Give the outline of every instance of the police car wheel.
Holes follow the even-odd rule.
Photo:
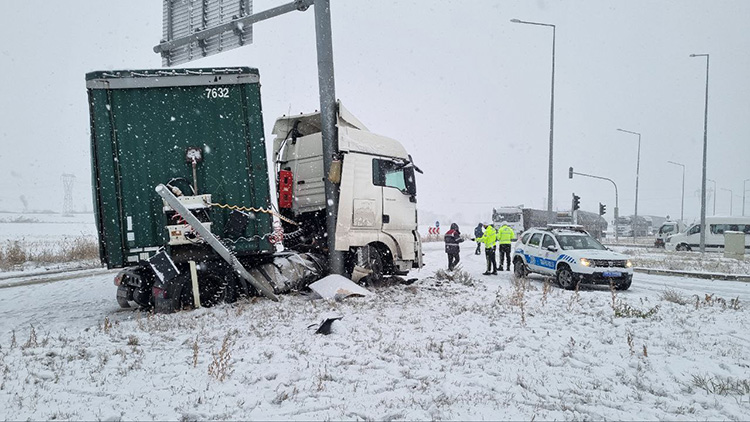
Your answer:
[[[525,265],[521,259],[516,259],[514,262],[514,274],[516,278],[524,278],[528,275],[528,271]]]
[[[572,272],[569,267],[562,265],[558,268],[557,275],[557,281],[560,286],[561,287],[567,290],[571,290],[575,289],[577,283],[574,279],[574,276]]]
[[[627,280],[617,284],[615,285],[616,290],[623,290],[621,291],[627,290],[629,289],[632,283],[632,278],[627,279]]]

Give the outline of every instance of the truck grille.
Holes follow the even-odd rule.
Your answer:
[[[593,266],[598,267],[614,267],[625,268],[626,266],[626,260],[608,260],[594,259],[593,261],[592,259]]]

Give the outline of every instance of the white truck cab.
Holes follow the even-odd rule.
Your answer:
[[[274,126],[274,159],[276,163],[280,213],[300,224],[303,233],[287,235],[286,240],[297,242],[297,249],[309,242],[311,249],[325,245],[324,223],[326,203],[324,183],[325,177],[340,181],[335,246],[336,250],[347,252],[350,272],[355,264],[375,273],[388,274],[404,274],[414,267],[422,267],[422,256],[420,238],[417,228],[417,221],[415,172],[421,172],[413,163],[411,157],[398,141],[371,132],[338,102],[337,113],[338,143],[339,157],[335,157],[331,175],[324,175],[320,113],[315,113],[278,118]],[[296,228],[286,224],[285,233],[294,232]]]
[[[513,231],[516,236],[520,235],[524,229],[523,205],[518,206],[510,206],[493,208],[492,215],[492,222],[495,227],[500,227],[504,221]],[[511,240],[516,241],[515,237]]]
[[[670,236],[674,235],[683,231],[685,227],[683,223],[678,221],[665,221],[659,228],[655,236],[655,241],[654,246],[658,248],[665,248],[666,239]]]

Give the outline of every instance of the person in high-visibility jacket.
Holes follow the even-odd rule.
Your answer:
[[[503,271],[503,262],[507,260],[506,271],[510,271],[511,267],[511,258],[510,254],[511,248],[511,242],[515,235],[513,229],[507,225],[507,222],[503,221],[501,226],[498,230],[497,235],[499,246],[499,270]]]
[[[483,236],[477,238],[474,240],[484,243],[487,266],[487,268],[483,275],[497,274],[497,267],[495,255],[495,244],[497,241],[497,234],[495,229],[490,224],[484,223],[485,230]]]

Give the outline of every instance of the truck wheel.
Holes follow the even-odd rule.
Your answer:
[[[576,288],[577,283],[574,278],[574,275],[571,270],[567,265],[561,265],[557,271],[557,281],[560,286],[561,287],[567,290],[572,290]]]
[[[122,285],[118,287],[116,298],[118,303],[121,308],[130,308],[129,299],[133,300],[132,299],[133,295],[132,289]]]
[[[370,284],[380,282],[383,278],[384,268],[383,257],[379,250],[373,246],[369,245],[358,249],[357,254],[357,261],[356,265],[370,272],[370,274],[360,280],[365,284]]]
[[[514,261],[514,274],[516,278],[525,278],[528,274],[528,269],[527,269],[525,264],[522,259],[519,258]]]
[[[230,281],[220,275],[206,272],[198,273],[200,301],[202,307],[211,307],[223,303],[228,302],[228,286]],[[186,301],[183,305],[194,307],[194,300],[192,294],[192,281],[190,278],[186,289],[188,293]]]
[[[676,250],[679,251],[690,251],[690,247],[686,244],[682,243],[684,244],[679,244],[676,246]]]

